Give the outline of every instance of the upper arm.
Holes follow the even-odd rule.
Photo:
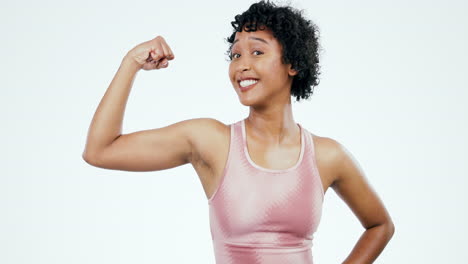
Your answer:
[[[204,123],[204,118],[198,118],[178,122],[164,127],[140,131],[121,135],[99,153],[90,159],[90,163],[98,167],[112,169],[130,171],[154,171],[167,169],[186,164],[190,162],[193,149],[192,148],[195,138],[191,137],[192,132]]]
[[[357,160],[353,156],[343,145],[335,141],[334,140],[333,149],[334,157],[333,161],[335,170],[336,179],[331,186],[337,194],[349,207],[357,217],[361,223],[366,229],[380,224],[388,223],[393,224],[389,215],[381,200],[368,181],[363,170],[359,165]]]

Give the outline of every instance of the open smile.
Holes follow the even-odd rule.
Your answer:
[[[258,80],[247,80],[239,82],[239,87],[242,92],[244,92],[253,88],[258,82]]]

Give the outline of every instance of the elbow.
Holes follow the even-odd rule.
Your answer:
[[[85,150],[82,154],[82,159],[87,163],[90,165],[95,166],[97,166],[97,159],[95,155],[92,155],[88,153],[87,154]]]
[[[93,161],[92,163],[90,156],[88,154],[84,153],[82,155],[82,159],[87,163],[91,165],[92,165]]]
[[[388,238],[389,241],[393,236],[395,232],[395,226],[394,224],[391,220],[389,221],[383,225],[384,227],[385,233]]]
[[[384,237],[388,240],[390,240],[393,236],[395,232],[395,226],[392,220],[390,218],[389,220],[373,226],[366,228],[368,230],[374,228],[378,229],[381,235]]]
[[[395,226],[393,222],[390,222],[389,227],[390,238],[391,237],[392,237],[395,232]]]

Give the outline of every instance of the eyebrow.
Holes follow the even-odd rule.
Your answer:
[[[255,37],[250,37],[247,39],[250,39],[255,40],[263,42],[267,44],[269,44],[267,41],[261,38]],[[231,46],[231,50],[234,45],[236,43],[240,40],[238,39],[236,40],[235,40]]]

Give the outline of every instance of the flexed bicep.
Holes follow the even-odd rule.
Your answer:
[[[132,171],[152,171],[163,170],[186,164],[190,161],[191,150],[190,133],[191,125],[195,121],[191,120],[185,120],[164,127],[140,131],[122,135],[115,139],[112,143],[91,159],[89,163],[97,167],[119,170]]]

